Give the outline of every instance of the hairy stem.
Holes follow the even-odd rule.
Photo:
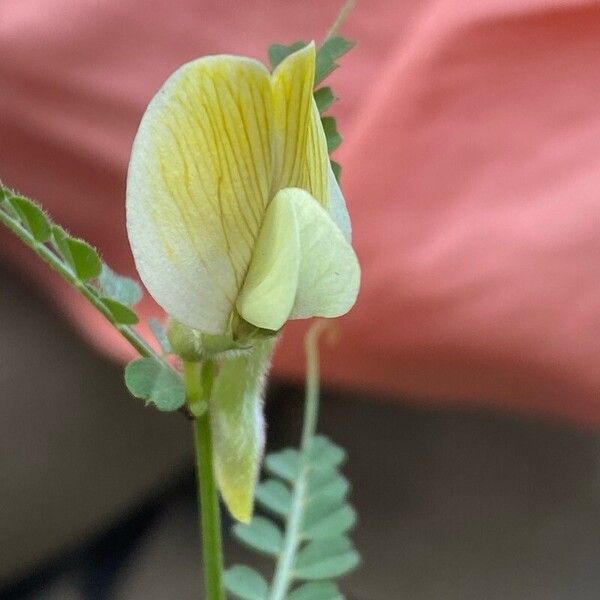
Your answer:
[[[140,335],[127,325],[116,323],[111,312],[104,304],[90,285],[80,280],[66,264],[46,245],[36,240],[26,228],[15,220],[0,207],[0,222],[4,225],[55,271],[81,293],[97,310],[103,314],[139,354],[143,356],[159,358],[152,348]]]
[[[209,411],[205,410],[203,414],[194,420],[194,432],[198,490],[198,504],[202,550],[205,596],[206,600],[224,600],[223,573],[223,557],[221,531],[221,521],[218,494],[214,473],[212,439],[209,415]],[[198,363],[184,363],[184,371],[188,405],[208,404],[211,395],[214,376],[214,363],[208,359],[202,365],[201,373],[198,374]]]
[[[303,427],[301,440],[298,476],[295,481],[292,493],[291,509],[286,524],[283,547],[276,565],[269,600],[285,600],[289,588],[293,581],[293,570],[296,557],[301,541],[301,531],[303,514],[305,509],[308,481],[309,463],[309,454],[315,433],[318,418],[319,396],[319,362],[318,339],[320,334],[327,325],[326,321],[317,321],[307,333],[305,341],[305,349],[307,362]]]

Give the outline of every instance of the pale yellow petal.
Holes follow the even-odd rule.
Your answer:
[[[313,91],[315,72],[315,51],[314,42],[284,59],[273,72],[271,79],[273,94],[274,123],[273,136],[274,192],[287,187],[298,187],[306,190],[326,208],[329,204],[328,177],[329,163],[326,140],[316,105],[313,98]]]
[[[297,219],[293,205],[285,200],[285,191],[280,191],[271,202],[267,210],[257,241],[244,285],[238,297],[236,305],[239,314],[247,321],[260,328],[277,331],[284,325],[290,314],[295,301],[301,252],[298,231]]]
[[[184,65],[170,77],[149,105],[135,140],[128,175],[127,204],[127,227],[138,271],[149,292],[166,311],[185,324],[209,333],[223,333],[227,326],[231,312],[251,259],[252,251],[270,196],[272,176],[272,93],[268,71],[259,62],[239,57],[217,56],[203,58]]]
[[[247,279],[237,303],[237,309],[243,318],[254,325],[267,329],[278,330],[289,318],[306,318],[315,316],[336,317],[346,313],[355,304],[360,282],[360,269],[356,255],[340,229],[325,209],[307,191],[297,188],[286,188],[278,192],[268,208],[266,218],[260,233],[258,245],[249,270]]]

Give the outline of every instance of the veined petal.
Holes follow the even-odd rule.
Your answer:
[[[353,305],[357,297],[360,281],[360,268],[355,253],[338,226],[323,207],[307,191],[297,188],[286,188],[278,192],[268,207],[264,224],[258,237],[257,249],[251,263],[246,280],[236,306],[241,316],[252,324],[266,329],[277,330],[290,318],[306,318],[314,316],[336,317],[346,313]]]
[[[319,113],[313,98],[316,53],[313,42],[307,46],[290,55],[279,64],[271,76],[273,95],[274,124],[273,131],[274,192],[287,187],[298,187],[306,190],[325,207],[329,206],[328,171],[329,162],[326,139],[321,123]]]
[[[215,56],[200,59],[184,65],[170,77],[148,106],[134,143],[129,169],[127,191],[127,227],[136,265],[142,279],[151,294],[166,311],[184,324],[215,335],[224,332],[252,255],[252,250],[269,200],[272,178],[272,94],[269,73],[261,63],[250,59],[228,56]]]

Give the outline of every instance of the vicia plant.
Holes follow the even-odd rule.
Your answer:
[[[159,354],[131,328],[138,320],[132,307],[142,296],[137,284],[110,271],[91,246],[54,224],[36,204],[1,186],[0,219],[102,312],[143,356],[125,368],[128,390],[163,410],[182,410],[194,421],[206,596],[211,600],[224,598],[224,588],[244,600],[334,600],[342,597],[332,580],[356,565],[358,558],[346,535],[356,518],[346,501],[349,484],[338,471],[345,453],[323,437],[315,437],[318,391],[317,328],[309,335],[306,413],[300,451],[289,449],[266,458],[267,468],[273,477],[256,488],[264,450],[263,397],[266,375],[276,340],[288,319],[343,316],[354,304],[359,290],[360,268],[351,244],[350,218],[328,153],[341,142],[333,118],[321,116],[335,99],[329,87],[314,87],[336,67],[336,59],[352,45],[331,33],[320,48],[301,42],[270,47],[271,72],[257,60],[234,56],[209,56],[187,63],[170,76],[146,109],[134,142],[127,180],[127,229],[137,268],[145,287],[168,315],[166,335],[156,323],[152,323],[161,347]],[[235,567],[223,574],[218,492],[236,521],[235,536],[256,549],[273,555],[277,560],[272,586],[250,567]],[[265,516],[252,519],[255,495],[266,510],[284,522],[284,530]]]

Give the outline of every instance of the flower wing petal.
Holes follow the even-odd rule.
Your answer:
[[[316,52],[313,42],[307,46],[290,55],[277,66],[271,77],[274,111],[273,148],[274,172],[274,192],[287,187],[296,187],[305,189],[324,206],[329,206],[328,171],[329,162],[326,139],[320,120],[320,116],[313,97]]]
[[[170,77],[148,106],[134,143],[128,176],[127,193],[127,228],[137,268],[149,292],[165,310],[186,325],[214,334],[223,333],[227,327],[231,311],[252,256],[252,251],[269,199],[272,177],[272,93],[268,71],[258,61],[232,56],[214,56],[196,60],[183,66]]]
[[[360,284],[360,267],[355,252],[340,229],[327,212],[303,189],[284,190],[289,197],[289,202],[294,205],[297,220],[300,243],[300,262],[296,297],[289,319],[317,316],[326,317],[338,317],[349,311],[356,301]]]

